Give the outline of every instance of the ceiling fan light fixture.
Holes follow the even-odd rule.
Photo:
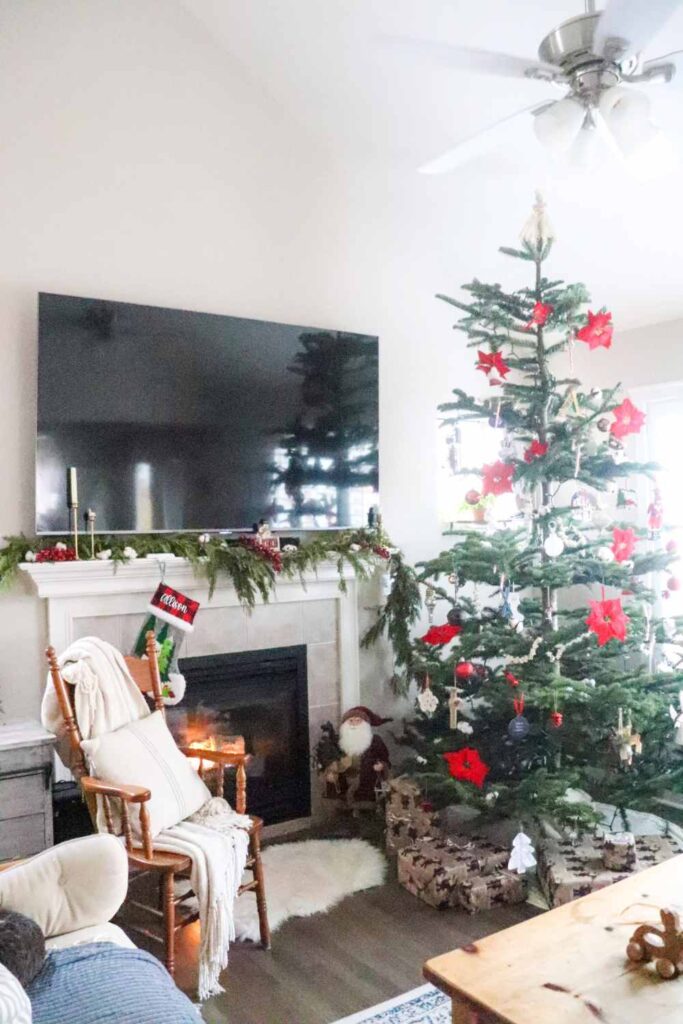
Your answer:
[[[536,136],[543,145],[552,151],[560,153],[567,150],[571,147],[580,131],[584,122],[586,111],[582,103],[571,97],[567,97],[547,107],[534,118],[534,129]]]
[[[630,87],[614,87],[604,91],[600,99],[599,110],[615,142],[624,157],[629,157],[644,146],[648,145],[656,137],[658,130],[649,118],[650,108],[650,99],[641,92]]]

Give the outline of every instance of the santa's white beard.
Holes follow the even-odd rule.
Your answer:
[[[368,750],[371,744],[373,737],[372,727],[369,722],[363,721],[357,725],[348,721],[341,724],[339,732],[339,744],[344,754],[348,756],[360,756]]]

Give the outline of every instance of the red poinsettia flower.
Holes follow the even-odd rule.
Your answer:
[[[612,410],[615,419],[610,427],[610,431],[613,436],[619,439],[632,433],[638,433],[641,429],[645,421],[645,414],[634,406],[627,397],[621,404]]]
[[[462,627],[448,624],[444,624],[439,626],[431,626],[425,635],[420,638],[424,643],[432,645],[438,645],[445,644],[449,642],[462,631]]]
[[[615,527],[613,531],[613,541],[611,549],[617,562],[622,562],[628,560],[633,553],[637,539],[633,529],[622,529]]]
[[[527,329],[531,329],[536,326],[544,326],[554,309],[553,305],[537,301],[534,305],[530,321],[526,325]]]
[[[482,760],[477,750],[470,748],[463,748],[455,752],[445,753],[443,757],[447,764],[451,776],[459,780],[471,782],[478,787],[482,789],[486,776],[490,770],[489,766]]]
[[[510,368],[505,362],[500,352],[485,353],[478,349],[478,358],[477,369],[481,370],[487,375],[494,371],[502,377],[505,377],[510,370]]]
[[[489,494],[498,495],[512,491],[512,479],[515,469],[513,464],[498,461],[492,464],[483,466],[482,475],[482,493],[485,495]]]
[[[524,458],[527,463],[531,463],[536,458],[544,456],[547,452],[549,447],[547,443],[543,443],[535,439],[527,449],[524,454]]]
[[[614,638],[624,642],[626,637],[629,620],[623,610],[620,599],[606,599],[608,600],[594,601],[590,602],[591,611],[585,623],[597,636],[599,646],[603,646]]]
[[[586,342],[591,350],[601,347],[607,348],[611,347],[613,331],[612,316],[609,312],[592,314],[589,310],[587,324],[578,331],[576,337],[580,340]]]

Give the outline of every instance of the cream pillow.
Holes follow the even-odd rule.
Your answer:
[[[187,759],[178,749],[161,711],[156,711],[148,716],[94,739],[82,741],[81,745],[89,764],[91,773],[101,780],[118,784],[143,786],[151,791],[151,797],[147,804],[152,835],[180,822],[196,811],[211,797],[211,793]],[[139,805],[129,805],[131,825],[135,836],[140,838]]]

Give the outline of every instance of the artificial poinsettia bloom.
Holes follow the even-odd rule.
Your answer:
[[[431,626],[425,635],[420,638],[424,643],[432,645],[438,645],[445,644],[449,642],[462,631],[462,627],[444,624],[439,626]]]
[[[504,378],[511,369],[505,362],[500,352],[485,353],[478,349],[478,358],[477,369],[481,370],[488,375],[492,370]]]
[[[629,620],[623,610],[620,599],[608,599],[590,602],[591,611],[584,623],[596,634],[599,646],[603,646],[612,639],[624,641],[626,637]]]
[[[543,443],[535,439],[527,449],[524,454],[524,458],[527,463],[531,463],[536,458],[544,456],[547,452],[549,447],[547,443]]]
[[[611,434],[618,439],[620,439],[632,433],[638,433],[641,429],[645,421],[645,414],[634,406],[627,397],[621,404],[612,410],[615,419],[610,428]]]
[[[451,776],[459,780],[471,782],[478,787],[482,789],[486,776],[490,770],[489,766],[482,760],[477,750],[470,748],[463,748],[455,752],[445,753],[443,757],[447,764]]]
[[[637,539],[633,529],[622,529],[615,527],[613,531],[613,541],[611,549],[617,562],[623,562],[630,558],[633,553]]]
[[[482,475],[482,493],[485,495],[489,494],[498,495],[512,491],[512,479],[515,469],[513,464],[498,461],[492,464],[483,466]]]
[[[537,301],[534,306],[531,317],[526,326],[530,329],[536,326],[544,326],[554,309],[553,305]]]
[[[587,324],[578,331],[576,336],[578,340],[586,342],[591,350],[601,347],[607,348],[611,347],[613,331],[612,316],[609,312],[600,312],[595,314],[589,311]]]

